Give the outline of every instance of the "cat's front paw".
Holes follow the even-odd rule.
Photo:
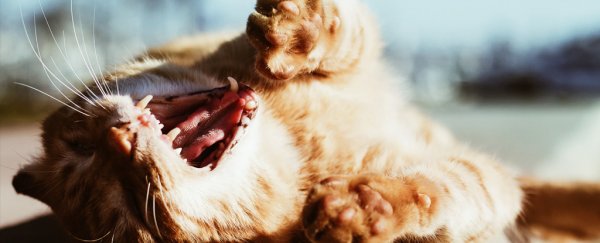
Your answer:
[[[249,16],[246,33],[251,43],[257,49],[256,66],[257,71],[268,78],[278,80],[286,80],[292,78],[298,74],[311,72],[317,69],[326,51],[327,46],[337,32],[340,25],[340,18],[336,16],[331,4],[325,4],[320,0],[258,0],[255,11]]]
[[[303,223],[306,236],[312,241],[317,242],[389,242],[406,235],[412,235],[416,236],[430,225],[434,217],[436,197],[430,196],[433,192],[427,182],[417,186],[414,182],[378,176],[340,176],[324,179],[312,189],[308,196],[307,203],[303,211]]]

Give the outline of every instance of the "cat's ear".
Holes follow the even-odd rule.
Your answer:
[[[43,185],[38,178],[37,179],[33,173],[27,171],[21,170],[18,174],[13,177],[12,184],[17,193],[26,195],[43,201],[41,197],[44,190]]]

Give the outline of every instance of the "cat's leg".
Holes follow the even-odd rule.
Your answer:
[[[380,48],[376,26],[364,27],[371,21],[364,9],[356,0],[341,0],[341,5],[334,0],[257,0],[256,9],[249,17],[246,32],[251,43],[257,50],[256,67],[259,72],[270,79],[281,80],[286,80],[301,74],[329,75],[341,71],[349,69],[364,59],[366,55],[376,56]]]
[[[513,222],[520,210],[521,192],[513,179],[500,168],[486,164],[481,164],[458,158],[449,161],[408,168],[404,174],[397,177],[370,175],[346,176],[327,178],[313,188],[309,195],[303,214],[303,221],[307,238],[317,242],[390,242],[394,240],[404,240],[422,242],[484,242],[502,231],[505,227]]]

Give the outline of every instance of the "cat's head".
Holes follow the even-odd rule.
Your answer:
[[[227,229],[227,227],[240,228],[253,223],[253,196],[261,192],[255,187],[262,157],[258,155],[261,138],[258,127],[262,110],[259,106],[260,100],[252,89],[233,80],[214,80],[190,69],[147,61],[127,68],[131,73],[117,73],[105,79],[112,79],[109,85],[84,92],[86,98],[81,98],[69,107],[63,107],[49,116],[43,124],[43,153],[32,163],[22,168],[12,182],[18,192],[34,197],[49,205],[75,237],[88,240],[113,236],[123,242],[161,240],[169,241],[194,239],[209,240],[238,238],[245,233]]]

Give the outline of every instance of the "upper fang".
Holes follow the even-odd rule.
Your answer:
[[[153,97],[152,95],[148,95],[146,96],[136,104],[136,107],[140,109],[145,109],[146,107],[152,99]]]
[[[239,86],[237,81],[233,78],[231,77],[229,77],[227,78],[230,84],[230,91],[235,92],[237,92],[239,90]]]

